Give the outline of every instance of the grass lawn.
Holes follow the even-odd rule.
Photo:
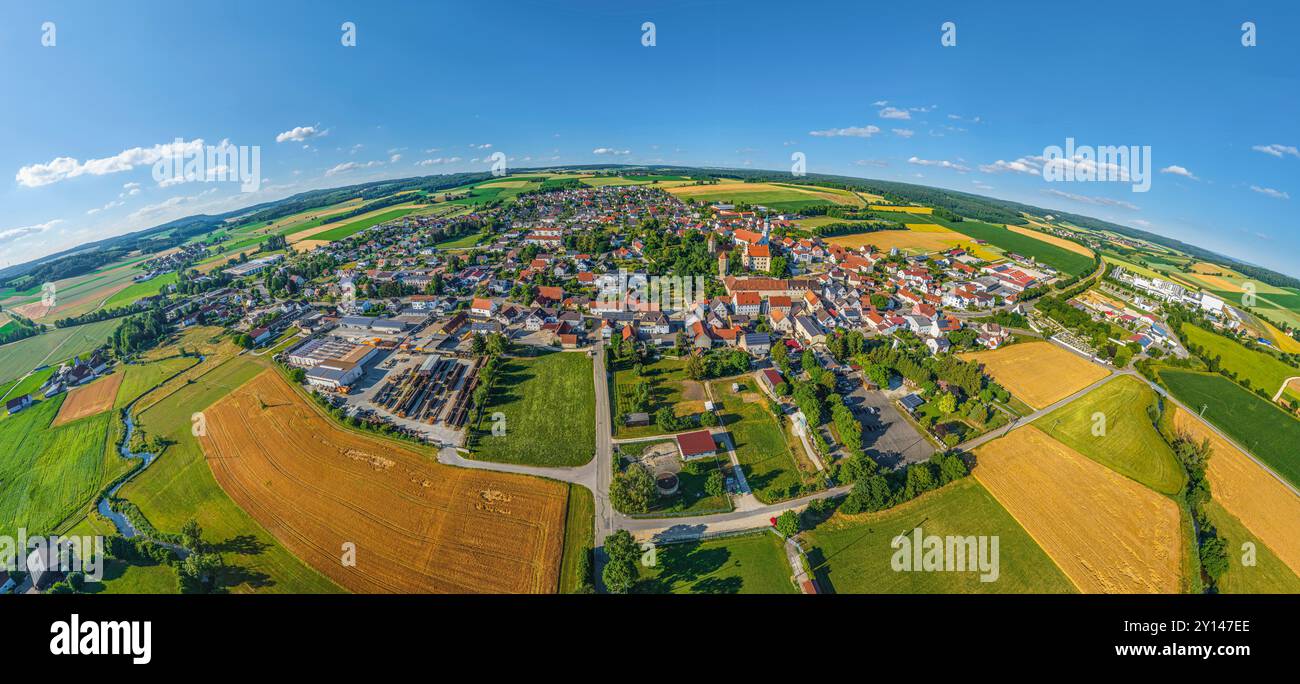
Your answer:
[[[1174,396],[1196,413],[1205,408],[1202,416],[1267,465],[1276,473],[1296,486],[1300,486],[1300,454],[1295,447],[1300,441],[1300,422],[1272,403],[1261,398],[1220,375],[1169,369],[1162,369],[1159,374]]]
[[[1228,570],[1220,577],[1218,589],[1222,593],[1300,593],[1300,578],[1234,516],[1221,506],[1217,501],[1211,500],[1207,505],[1207,512],[1219,535],[1227,540],[1229,563]],[[1256,550],[1255,566],[1242,565],[1242,545],[1247,542],[1253,543]]]
[[[728,380],[713,382],[714,397],[720,399],[722,408],[719,412],[722,426],[728,431],[735,446],[736,454],[751,490],[760,501],[769,504],[801,495],[805,478],[799,469],[783,428],[777,422],[764,401],[746,402],[739,396],[730,394]]]
[[[192,382],[183,385],[139,413],[136,419],[145,435],[162,437],[172,442],[150,467],[123,487],[119,495],[136,504],[151,523],[161,531],[177,533],[186,520],[194,517],[204,530],[204,538],[218,546],[231,570],[228,590],[238,592],[320,593],[341,591],[338,587],[293,556],[224,493],[214,478],[201,449],[191,432],[191,417],[265,369],[263,363],[249,356],[211,358],[202,364],[203,373]]]
[[[531,357],[506,358],[479,425],[472,457],[491,461],[549,466],[579,466],[593,458],[595,450],[595,393],[591,358],[580,352],[553,352]],[[492,415],[498,412],[504,413],[506,430],[504,436],[491,435]]]
[[[1300,369],[1291,367],[1268,353],[1249,349],[1236,341],[1184,322],[1182,329],[1190,344],[1203,348],[1204,353],[1199,355],[1211,358],[1219,356],[1221,367],[1236,374],[1239,382],[1251,389],[1262,388],[1272,397],[1288,378],[1300,375]]]
[[[1076,593],[1076,588],[1008,512],[973,478],[965,478],[889,510],[852,516],[836,515],[803,535],[810,546],[809,559],[822,590],[844,593]],[[997,536],[999,573],[996,581],[980,582],[980,572],[905,572],[893,570],[891,561],[896,551],[891,542],[897,535],[910,534],[919,526],[925,535]]]
[[[104,574],[101,582],[86,582],[81,593],[96,594],[179,594],[178,576],[176,571],[168,565],[133,565],[112,558],[104,564]]]
[[[568,496],[562,564],[561,568],[559,594],[575,594],[587,578],[581,576],[581,557],[586,554],[590,554],[594,546],[593,534],[594,530],[594,500],[591,491],[581,485],[570,484],[568,488]]]
[[[782,542],[775,534],[764,531],[753,534],[705,541],[688,542],[658,546],[656,553],[656,566],[651,568],[638,565],[641,577],[634,590],[638,593],[664,594],[669,593],[702,594],[790,594],[798,593],[791,580],[791,570],[785,555]]]
[[[472,233],[467,235],[435,243],[432,247],[445,250],[464,249],[474,247],[484,237],[484,233]]]
[[[1147,408],[1156,404],[1156,394],[1144,382],[1131,376],[1121,376],[1107,383],[1081,398],[1042,418],[1036,425],[1066,445],[1121,474],[1164,494],[1177,494],[1183,486],[1185,475],[1175,456],[1148,418]],[[1097,412],[1105,415],[1104,436],[1094,435],[1094,416]]]

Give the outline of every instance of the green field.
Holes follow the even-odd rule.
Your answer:
[[[15,380],[0,386],[0,397],[6,398],[6,400],[37,392],[53,373],[55,368],[51,367],[32,374],[21,380]],[[0,420],[4,420],[4,416],[0,416]]]
[[[39,365],[57,363],[92,351],[106,342],[120,321],[116,318],[87,324],[58,329],[52,328],[47,333],[0,346],[0,384],[6,384],[25,375]]]
[[[136,364],[123,364],[120,371],[125,373],[114,403],[114,409],[123,408],[140,396],[172,376],[197,364],[199,359],[192,357],[173,357],[152,362]]]
[[[1236,341],[1185,322],[1181,328],[1190,344],[1203,348],[1204,352],[1201,356],[1210,358],[1217,357],[1222,368],[1236,374],[1239,382],[1251,389],[1262,388],[1272,397],[1288,378],[1300,376],[1300,370],[1290,366],[1268,353],[1249,349]]]
[[[592,359],[582,352],[552,352],[533,357],[506,358],[482,418],[473,452],[475,458],[491,461],[551,466],[579,466],[592,459],[595,451],[595,390],[593,384]],[[492,415],[499,411],[505,415],[505,435],[491,435]]]
[[[853,516],[837,515],[803,535],[812,547],[808,557],[822,591],[847,593],[1076,593],[1074,586],[1024,530],[974,478],[965,478],[887,511]],[[891,541],[899,535],[910,534],[918,525],[925,535],[997,536],[999,569],[997,580],[982,583],[979,572],[905,572],[892,570],[891,560],[897,551]]]
[[[1275,472],[1296,486],[1300,486],[1300,452],[1295,448],[1300,442],[1300,422],[1272,403],[1263,399],[1225,378],[1218,375],[1162,368],[1159,373],[1161,379],[1175,397],[1185,404],[1194,412],[1200,413],[1203,406],[1205,418],[1267,465]]]
[[[18,528],[25,528],[30,535],[51,533],[79,509],[88,504],[106,481],[116,477],[127,464],[110,462],[111,446],[106,444],[111,413],[106,412],[57,427],[50,426],[65,398],[65,394],[35,405],[0,422],[0,444],[4,444],[4,454],[0,461],[0,535],[17,536]]]
[[[594,546],[593,534],[595,513],[593,496],[590,490],[583,486],[571,483],[568,487],[568,500],[566,516],[563,556],[560,578],[559,594],[575,594],[588,578],[583,578],[580,573],[581,567],[581,557],[585,554],[590,554]]]
[[[131,565],[113,558],[104,564],[104,574],[101,582],[87,582],[80,593],[93,594],[179,594],[178,576],[176,570],[167,565]]]
[[[789,426],[780,426],[764,402],[744,402],[740,397],[718,390],[726,382],[714,382],[714,397],[721,397],[719,416],[722,425],[729,433],[734,444],[737,457],[752,492],[762,503],[773,503],[800,495],[804,477],[800,471],[786,435]]]
[[[136,504],[156,529],[176,534],[187,520],[194,517],[203,529],[205,539],[215,544],[231,569],[228,590],[239,592],[317,593],[341,591],[338,587],[294,557],[226,495],[215,480],[192,431],[191,417],[266,368],[255,359],[244,355],[231,358],[204,361],[213,367],[193,382],[185,385],[137,415],[137,421],[146,436],[164,438],[170,442],[155,462],[121,489],[118,495]]]
[[[178,281],[179,274],[173,271],[150,279],[146,281],[134,283],[115,294],[103,304],[103,308],[108,309],[131,305],[142,298],[157,295],[167,286],[174,284]]]
[[[1216,501],[1207,502],[1207,514],[1220,535],[1227,541],[1229,568],[1219,579],[1218,589],[1222,593],[1282,593],[1293,594],[1300,593],[1300,579],[1260,540]],[[1253,543],[1256,551],[1255,566],[1242,565],[1242,545],[1247,542]]]
[[[785,555],[782,542],[775,534],[764,531],[753,534],[705,541],[694,541],[657,546],[654,568],[638,565],[641,578],[633,590],[638,593],[663,594],[789,594],[798,593],[791,579],[791,569]]]
[[[662,517],[704,515],[734,510],[730,499],[726,494],[715,496],[708,495],[705,486],[710,473],[721,468],[727,460],[723,457],[697,459],[683,464],[678,474],[678,492],[668,497],[659,496],[651,505],[650,513],[643,517]],[[676,451],[676,440],[667,439],[624,443],[616,444],[623,466],[640,457],[652,446],[671,444]]]
[[[444,250],[465,249],[473,247],[486,237],[483,233],[473,233],[471,234],[435,243],[433,247]]]
[[[389,211],[367,218],[354,221],[312,235],[310,239],[331,241],[344,239],[378,224],[397,219],[415,211],[417,209],[408,207]]]
[[[1031,236],[1019,234],[1001,226],[970,220],[955,222],[946,221],[934,216],[926,216],[926,222],[937,223],[975,239],[985,241],[1005,251],[1014,252],[1025,257],[1031,257],[1058,270],[1068,276],[1075,276],[1087,273],[1093,270],[1094,260],[1087,256],[1067,250]]]
[[[1120,376],[1073,402],[1042,418],[1036,425],[1067,446],[1123,475],[1164,494],[1177,494],[1183,486],[1185,475],[1175,456],[1151,422],[1147,408],[1156,404],[1156,394],[1144,382],[1131,376]],[[1105,416],[1104,426],[1094,416],[1099,413]],[[1102,435],[1094,435],[1094,425]]]

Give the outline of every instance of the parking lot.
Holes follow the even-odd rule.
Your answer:
[[[415,432],[435,444],[460,445],[464,438],[464,431],[442,423],[432,424],[422,421],[399,417],[373,402],[376,395],[390,375],[395,376],[403,371],[416,368],[427,358],[426,354],[400,351],[382,352],[367,365],[364,375],[354,383],[349,394],[341,395],[349,411],[368,412],[389,422]]]
[[[838,387],[846,405],[852,410],[863,426],[863,450],[882,466],[888,468],[899,468],[911,463],[928,460],[936,449],[898,412],[902,410],[895,403],[896,395],[902,393],[897,389],[881,391],[865,389],[856,373],[842,376]]]

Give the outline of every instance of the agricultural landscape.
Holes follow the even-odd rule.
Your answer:
[[[1297,289],[1253,282],[1247,268],[1128,236],[1120,227],[989,204],[969,217],[932,193],[844,177],[788,179],[771,173],[611,167],[426,177],[311,192],[269,208],[131,239],[89,269],[48,265],[53,298],[32,277],[8,277],[0,303],[11,340],[0,346],[0,391],[13,409],[0,417],[0,530],[109,536],[108,576],[75,589],[65,577],[35,591],[103,593],[1256,593],[1300,591],[1300,418]],[[911,535],[998,540],[999,567],[900,571],[897,548]],[[664,273],[661,263],[701,280],[704,290],[692,301],[645,308],[608,292]],[[1253,566],[1239,561],[1242,543],[1257,549]]]

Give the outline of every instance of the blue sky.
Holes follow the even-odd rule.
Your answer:
[[[788,170],[794,151],[806,155],[808,171],[907,181],[968,191],[1107,219],[1162,234],[1299,276],[1300,230],[1294,217],[1300,194],[1300,45],[1292,36],[1300,14],[1293,3],[1093,2],[1082,8],[1015,2],[854,3],[679,0],[644,2],[252,2],[77,2],[10,4],[0,11],[0,90],[8,105],[0,110],[0,267],[193,213],[217,213],[311,189],[376,179],[486,169],[488,155],[502,151],[514,167],[604,162],[689,164]],[[1063,146],[1068,136],[1081,145],[1150,145],[1153,176],[1150,192],[1134,193],[1129,183],[1049,183],[1033,172],[1047,145]],[[233,182],[196,182],[159,186],[149,161],[176,139],[261,146],[262,188],[246,194]],[[1243,21],[1256,22],[1258,46],[1241,47]],[[357,25],[357,47],[339,44],[345,20]],[[955,22],[957,46],[941,47],[941,24]],[[55,24],[55,47],[42,47],[42,22]],[[643,47],[641,25],[654,22],[656,46]]]

